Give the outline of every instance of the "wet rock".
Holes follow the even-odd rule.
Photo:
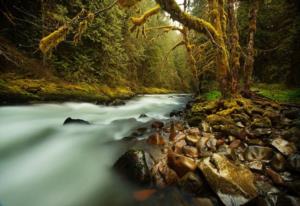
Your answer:
[[[178,141],[173,145],[173,147],[172,148],[175,153],[182,154],[183,153],[182,148],[186,145],[186,141],[183,139]]]
[[[238,113],[236,114],[231,114],[232,119],[236,122],[241,122],[246,125],[249,121],[250,119],[250,118],[247,114],[243,113]]]
[[[279,185],[284,185],[284,181],[282,177],[279,175],[281,174],[279,174],[270,168],[266,168],[266,170],[265,170],[267,175],[269,176],[274,183],[274,184]]]
[[[187,132],[189,133],[187,134],[194,135],[200,135],[200,130],[199,129],[195,127],[190,127],[192,128],[189,128]]]
[[[281,117],[279,112],[277,112],[270,110],[266,110],[263,115],[264,116],[269,118],[274,125],[280,123],[280,121]]]
[[[295,119],[299,118],[300,114],[300,110],[298,109],[290,109],[288,110],[284,110],[283,115],[284,113],[284,116],[290,119]]]
[[[156,129],[160,129],[164,127],[164,123],[160,121],[154,121],[151,125],[152,128]]]
[[[257,196],[257,192],[256,188],[254,184],[254,176],[251,171],[243,167],[234,165],[233,163],[228,160],[225,156],[217,154],[213,154],[212,156],[205,159],[199,163],[199,167],[204,175],[206,179],[211,187],[217,194],[221,200],[225,205],[241,205],[246,203]]]
[[[70,117],[69,117],[64,121],[63,125],[74,124],[86,125],[90,125],[91,124],[87,121],[80,119],[73,119]]]
[[[272,156],[273,156],[273,152],[272,148],[260,146],[249,146],[246,150],[244,154],[245,158],[249,161],[258,160],[271,160]]]
[[[264,144],[264,142],[260,139],[248,139],[247,142],[249,145],[256,145],[263,146]]]
[[[224,133],[226,135],[231,135],[236,137],[240,139],[245,139],[246,134],[244,132],[242,129],[234,125],[214,125],[213,127],[214,131],[220,131]]]
[[[246,127],[240,122],[237,122],[236,125],[237,126],[241,128],[242,128]]]
[[[195,135],[187,135],[185,139],[188,145],[197,145],[195,144],[199,141],[200,137],[201,136]]]
[[[177,111],[173,110],[170,114],[169,116],[172,117],[181,117],[183,115],[183,111]]]
[[[230,124],[234,125],[234,122],[230,119],[232,118],[227,118],[219,115],[213,114],[209,115],[206,117],[206,121],[210,124],[209,125],[213,126],[214,125],[223,125],[227,124],[226,125]]]
[[[257,128],[255,129],[250,132],[250,136],[254,137],[255,138],[261,137],[265,137],[269,136],[272,132],[270,128]]]
[[[178,184],[181,189],[186,192],[188,192],[194,194],[199,194],[205,190],[204,183],[202,179],[196,174],[193,172],[188,172],[179,180]]]
[[[289,157],[287,161],[288,161],[288,165],[291,170],[298,172],[300,172],[300,154],[296,154],[292,155]]]
[[[285,167],[286,163],[285,157],[281,154],[280,153],[276,153],[273,157],[271,161],[271,165],[274,170],[279,171],[283,171]]]
[[[241,140],[237,139],[233,141],[232,141],[229,146],[230,148],[234,149],[239,147],[241,143]]]
[[[127,178],[131,181],[137,184],[142,185],[150,184],[151,180],[151,178],[150,169],[153,167],[154,163],[150,156],[147,152],[145,152],[142,150],[129,150],[117,160],[113,167],[116,171]]]
[[[187,172],[192,171],[194,171],[197,167],[197,166],[194,160],[190,158],[186,157],[185,156],[176,154],[172,152],[171,151],[168,155],[168,166],[175,171],[178,175],[180,177],[184,176]]]
[[[292,143],[288,142],[288,141],[283,139],[279,137],[277,138],[275,138],[271,143],[272,147],[273,146],[280,152],[284,155],[288,156],[294,153],[295,153],[296,149],[295,145]]]
[[[207,122],[203,121],[201,123],[201,130],[204,132],[211,132],[212,131],[210,126]]]
[[[271,120],[267,117],[262,117],[264,118],[255,118],[251,124],[251,127],[254,128],[268,128],[272,126]]]
[[[183,146],[182,151],[185,156],[193,158],[197,158],[199,156],[198,151],[199,150],[195,147],[186,145],[187,146]]]
[[[165,143],[164,139],[163,138],[160,134],[160,133],[157,132],[153,134],[148,137],[147,142],[148,144],[157,145],[164,145]]]
[[[286,185],[289,190],[299,196],[300,196],[300,179],[298,179],[288,182],[286,182]]]
[[[191,201],[193,206],[213,206],[218,205],[217,200],[215,199],[204,197],[196,197],[198,198],[193,198]]]
[[[147,118],[148,116],[144,113],[140,115],[139,118]]]
[[[263,170],[263,166],[264,166],[262,162],[260,161],[252,161],[254,162],[249,162],[247,165],[249,168],[254,170],[261,171]]]
[[[154,183],[157,187],[161,188],[172,185],[178,182],[178,177],[175,171],[169,168],[166,160],[162,160],[164,161],[160,161],[155,165],[154,165],[151,171]]]
[[[124,105],[127,103],[123,100],[120,99],[116,99],[114,100],[108,104],[110,105],[108,106],[119,106]]]

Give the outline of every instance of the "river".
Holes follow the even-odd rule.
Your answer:
[[[131,195],[130,185],[122,180],[112,172],[111,168],[116,159],[125,152],[125,148],[120,139],[131,134],[134,129],[143,126],[154,119],[165,121],[169,120],[169,113],[173,110],[178,110],[183,108],[189,99],[188,95],[146,95],[136,97],[121,106],[103,106],[85,103],[39,104],[23,106],[8,106],[0,107],[0,206],[82,206],[131,205]],[[62,125],[66,117],[79,118],[88,121],[93,124],[88,126],[80,125]],[[143,113],[149,117],[143,118],[138,118]]]

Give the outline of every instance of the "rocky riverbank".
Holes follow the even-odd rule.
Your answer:
[[[135,138],[125,139],[131,142],[133,146],[114,164],[115,170],[131,181],[140,186],[140,190],[132,195],[140,205],[242,205],[300,205],[300,156],[299,152],[300,144],[300,108],[295,105],[283,105],[264,99],[256,99],[252,100],[241,98],[238,99],[207,101],[198,100],[192,105],[187,105],[187,111],[174,113],[172,115],[184,115],[180,118],[175,118],[168,124],[154,122],[151,127],[152,135],[142,141]]]

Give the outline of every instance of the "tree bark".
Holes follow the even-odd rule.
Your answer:
[[[218,46],[217,51],[216,59],[217,71],[217,76],[219,84],[219,88],[221,92],[223,98],[230,97],[231,95],[229,88],[230,88],[228,83],[229,81],[229,70],[228,53],[227,48],[225,42],[224,27],[224,16],[223,12],[219,12],[224,10],[224,7],[223,9],[224,4],[223,0],[209,0],[210,17],[212,24],[216,30],[218,34],[219,34],[215,40]]]
[[[237,27],[237,19],[235,10],[234,6],[236,2],[236,0],[228,0],[228,23],[229,41],[229,45],[230,57],[229,62],[231,70],[230,72],[231,74],[231,79],[230,83],[231,91],[232,96],[237,96],[238,92],[239,71],[240,69],[240,50],[239,39],[239,35]]]
[[[250,90],[252,77],[254,61],[254,38],[256,30],[257,14],[258,10],[259,2],[258,0],[252,0],[252,3],[249,12],[249,29],[248,38],[247,55],[245,60],[244,69],[244,92],[248,97],[250,94]]]

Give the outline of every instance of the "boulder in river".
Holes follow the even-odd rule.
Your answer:
[[[139,118],[147,118],[148,116],[144,113],[140,115]]]
[[[89,125],[90,125],[90,122],[80,119],[73,119],[70,117],[69,117],[64,121],[63,125],[74,124]]]
[[[121,156],[114,165],[113,168],[122,175],[124,176],[133,182],[138,184],[141,185],[146,185],[151,183],[151,178],[150,169],[153,167],[154,163],[149,154],[146,152],[142,150],[137,150],[131,149]]]
[[[221,200],[225,205],[241,205],[246,203],[257,196],[257,190],[254,184],[254,176],[252,172],[248,169],[244,167],[235,165],[231,162],[224,156],[219,154],[214,154],[210,157],[207,157],[199,163],[199,167],[204,175],[206,179],[211,187],[217,194]]]
[[[151,125],[152,128],[157,129],[162,129],[164,127],[164,123],[160,121],[156,120],[158,121],[154,121]]]

